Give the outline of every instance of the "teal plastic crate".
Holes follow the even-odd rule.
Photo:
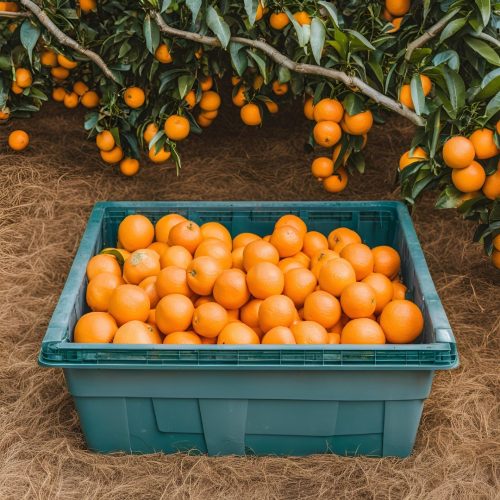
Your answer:
[[[458,367],[458,355],[454,337],[430,275],[408,211],[401,202],[103,202],[95,205],[66,283],[42,343],[39,358],[40,365],[62,368],[79,414],[82,429],[90,449],[101,452],[120,451],[138,453],[196,451],[212,455],[253,454],[300,455],[331,452],[344,455],[407,456],[412,452],[424,401],[430,392],[434,371]],[[369,246],[389,244],[399,250],[402,260],[402,272],[409,296],[423,310],[425,325],[422,335],[411,345],[242,346],[218,345],[183,346],[161,345],[150,346],[72,343],[72,333],[77,320],[85,312],[86,262],[104,247],[116,245],[118,224],[129,214],[142,213],[154,221],[170,212],[177,212],[199,223],[216,220],[225,225],[233,235],[243,232],[254,232],[263,236],[271,232],[275,222],[282,215],[292,213],[301,217],[311,229],[327,234],[336,227],[348,227],[357,231]]]

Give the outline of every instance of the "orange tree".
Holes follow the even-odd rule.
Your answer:
[[[105,162],[119,164],[124,175],[135,175],[144,149],[153,163],[172,161],[180,168],[177,145],[191,133],[199,134],[216,119],[222,99],[232,100],[247,126],[259,126],[290,99],[302,99],[305,117],[312,121],[309,148],[318,152],[310,167],[313,175],[321,179],[325,189],[333,194],[346,188],[350,171],[365,171],[363,152],[372,123],[382,123],[388,110],[403,116],[415,125],[414,138],[398,164],[402,197],[411,205],[425,189],[437,190],[437,208],[456,208],[467,218],[479,221],[474,239],[483,242],[496,267],[500,267],[500,171],[499,167],[500,61],[497,33],[500,17],[491,0],[371,0],[242,0],[22,0],[0,3],[0,120],[35,113],[50,96],[70,108],[81,105],[89,109],[84,126],[96,143]],[[30,141],[24,131],[14,131],[9,138],[10,147],[21,151]],[[228,72],[233,86],[232,95],[223,95],[220,82]]]

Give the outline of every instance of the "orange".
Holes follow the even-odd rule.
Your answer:
[[[106,250],[107,251],[112,250],[116,251],[121,254],[124,262],[131,254],[131,253],[126,250],[122,248],[115,248],[109,247],[104,249],[103,249],[101,253],[102,253]]]
[[[282,83],[277,80],[272,83],[272,89],[275,94],[279,96],[283,95],[287,93],[289,88],[287,83]]]
[[[73,109],[77,107],[79,102],[79,98],[77,94],[74,92],[70,92],[72,93],[67,93],[65,94],[63,102],[65,107],[69,109]]]
[[[328,344],[340,344],[340,342],[341,334],[337,332],[328,332]]]
[[[158,46],[155,52],[155,58],[160,62],[166,64],[172,63],[173,60],[168,47],[167,45],[163,43]]]
[[[199,80],[200,86],[202,91],[207,91],[211,89],[213,85],[213,78],[209,75],[206,76],[204,75],[199,78]]]
[[[279,218],[275,225],[275,229],[279,228],[283,226],[291,226],[295,228],[303,237],[307,231],[307,227],[304,221],[299,217],[290,213]]]
[[[137,87],[130,87],[125,90],[123,96],[124,100],[127,106],[133,109],[139,108],[144,104],[145,100],[145,93],[141,88]]]
[[[213,111],[218,110],[221,104],[221,99],[218,93],[208,90],[210,91],[203,92],[199,104],[200,108],[205,111]]]
[[[238,321],[236,321],[228,324],[223,328],[218,337],[217,344],[235,344],[233,345],[259,344],[260,342],[259,338],[255,331],[243,323]]]
[[[360,243],[350,243],[343,248],[340,253],[340,257],[345,259],[351,264],[355,271],[357,281],[361,280],[373,272],[374,260],[371,249],[367,245]]]
[[[263,301],[259,308],[258,316],[260,329],[265,333],[274,327],[281,326],[289,327],[294,321],[296,314],[296,310],[292,301],[289,297],[282,295],[271,295]]]
[[[277,265],[279,261],[279,254],[277,249],[272,244],[261,239],[258,239],[246,245],[243,252],[243,265],[245,270],[248,271],[259,262],[269,262]]]
[[[202,343],[201,339],[198,335],[191,331],[183,331],[181,332],[173,332],[167,335],[163,340],[163,344],[188,345],[197,345]]]
[[[341,317],[341,306],[339,300],[331,294],[321,290],[312,292],[305,300],[303,315],[305,320],[315,321],[326,328],[331,328],[338,323]]]
[[[380,325],[384,332],[388,342],[401,344],[413,342],[422,332],[424,324],[423,316],[417,305],[410,301],[406,300],[395,300],[386,305],[380,316]]]
[[[403,19],[402,17],[398,17],[393,19],[391,24],[394,26],[393,28],[387,31],[387,33],[393,33],[397,32],[400,28]]]
[[[370,110],[365,111],[354,115],[350,115],[345,111],[344,117],[344,121],[349,131],[348,133],[352,135],[360,135],[367,134],[370,130],[373,124],[373,116]]]
[[[241,77],[235,74],[234,73],[231,77],[231,83],[234,87],[235,86],[242,81]]]
[[[483,127],[483,129],[477,129],[471,134],[469,138],[472,143],[474,147],[476,157],[479,159],[488,159],[498,155],[499,154],[499,150],[496,145],[494,139],[494,131]]]
[[[40,61],[43,66],[49,67],[53,67],[57,66],[57,56],[55,52],[51,50],[46,50],[41,53],[40,57]]]
[[[493,237],[492,243],[495,250],[500,251],[500,233]]]
[[[116,288],[124,283],[123,279],[118,275],[111,273],[107,273],[103,272],[96,275],[88,284],[86,292],[86,300],[88,305],[92,311],[107,311],[112,293]]]
[[[374,260],[373,272],[383,274],[392,280],[400,272],[401,260],[398,252],[392,247],[383,245],[372,248],[372,252]]]
[[[303,266],[304,267],[309,268],[311,260],[306,254],[301,251],[296,254],[292,256],[292,258],[300,262]]]
[[[190,130],[190,125],[189,121],[186,117],[178,115],[170,115],[165,122],[164,127],[165,132],[168,138],[174,141],[179,141],[183,140],[188,137]]]
[[[314,139],[317,144],[324,147],[329,147],[333,146],[341,139],[342,133],[340,126],[336,122],[330,121],[322,121],[317,123],[314,127],[313,132]]]
[[[340,253],[345,246],[350,243],[361,243],[361,237],[355,231],[345,227],[341,227],[336,229],[335,229],[329,233],[328,240],[330,249],[338,253]]]
[[[91,312],[81,316],[81,317],[76,324],[74,332],[73,341],[77,343],[110,343],[113,339],[118,329],[118,327],[113,317],[109,314],[105,312]]]
[[[399,163],[399,170],[402,170],[413,163],[428,159],[428,155],[424,149],[420,147],[416,147],[410,156],[410,150],[406,151],[400,158]]]
[[[220,305],[214,302],[208,302],[197,307],[194,312],[192,321],[193,327],[196,333],[206,338],[213,338],[218,336],[221,330],[225,327],[228,322],[228,315],[226,310]]]
[[[269,330],[262,338],[262,344],[296,344],[295,338],[290,328],[282,326],[278,326]]]
[[[159,333],[155,327],[142,321],[133,320],[126,323],[119,328],[114,337],[113,342],[115,344],[161,344],[161,338]]]
[[[160,218],[155,225],[155,236],[156,240],[162,242],[167,243],[169,234],[171,229],[176,225],[181,222],[187,221],[185,217],[179,214],[175,213],[171,213]]]
[[[454,136],[446,141],[443,148],[443,159],[446,165],[452,168],[464,168],[470,165],[475,156],[475,150],[472,141],[462,136]]]
[[[385,6],[388,12],[392,15],[396,17],[404,16],[408,12],[410,8],[410,0],[385,0]]]
[[[258,20],[262,19],[264,13],[264,9],[260,1],[259,1],[257,5],[255,21],[260,21]]]
[[[234,322],[239,321],[239,313],[240,309],[234,309],[230,310],[231,309],[227,310],[228,316],[228,322]]]
[[[348,177],[346,169],[342,167],[337,169],[334,174],[328,177],[323,180],[323,187],[327,192],[336,193],[340,192],[344,190],[348,183]]]
[[[249,103],[241,107],[240,113],[240,117],[243,122],[247,125],[252,126],[257,126],[261,124],[262,120],[260,108],[254,103]]]
[[[273,101],[269,100],[268,101],[264,101],[264,104],[268,110],[271,114],[275,114],[278,113],[279,109],[279,108],[278,104]]]
[[[82,96],[88,91],[89,91],[89,87],[83,82],[82,81],[78,81],[73,84],[73,90],[77,95],[81,97]]]
[[[422,87],[424,95],[425,96],[426,96],[431,92],[432,88],[432,82],[428,76],[421,74],[420,77]]]
[[[213,122],[213,121],[218,115],[218,110],[214,110],[216,111],[201,111],[199,115],[201,117],[202,117],[208,121]]]
[[[495,268],[500,269],[500,251],[496,250],[493,250],[491,258],[492,260],[492,264],[493,264]]]
[[[173,266],[167,266],[160,271],[157,276],[156,287],[157,293],[160,298],[172,294],[180,294],[188,297],[192,295],[192,292],[188,285],[187,278],[187,271],[188,270]]]
[[[207,338],[200,336],[201,342],[201,344],[217,344],[217,337],[213,338]]]
[[[349,317],[353,319],[367,317],[371,316],[374,312],[376,308],[376,298],[375,293],[371,286],[365,283],[358,282],[349,285],[342,291],[340,300],[343,311]]]
[[[122,325],[127,322],[133,320],[146,321],[149,315],[150,305],[149,297],[145,291],[137,285],[125,284],[117,287],[111,295],[109,303],[108,311],[115,319],[118,325]]]
[[[155,308],[158,301],[159,301],[160,297],[157,292],[156,286],[157,276],[149,276],[143,280],[139,283],[139,287],[143,289],[147,294],[150,301],[150,307]],[[148,322],[150,321],[148,317]]]
[[[86,267],[86,271],[87,277],[89,281],[101,273],[109,273],[121,277],[122,273],[121,268],[116,259],[113,255],[107,254],[98,254],[90,259]]]
[[[316,276],[309,270],[301,267],[299,268],[289,270],[284,276],[284,288],[283,293],[292,300],[295,306],[299,307],[303,305],[307,297],[315,290],[317,283]]]
[[[194,90],[190,90],[186,95],[184,98],[185,103],[186,101],[187,107],[189,110],[193,109],[196,104],[196,92],[195,94]]]
[[[232,238],[230,233],[226,227],[220,223],[211,221],[213,222],[207,222],[201,225],[200,228],[203,239],[215,238],[225,242],[229,249],[233,248],[232,247]]]
[[[248,288],[250,292],[255,298],[264,299],[272,295],[277,295],[282,293],[284,288],[284,275],[277,265],[269,262],[258,262],[248,270],[246,278]]]
[[[386,276],[380,273],[371,273],[365,277],[362,281],[371,287],[375,295],[376,306],[374,312],[377,316],[381,312],[387,303],[392,300],[394,293],[394,286],[390,279]]]
[[[3,121],[8,119],[10,115],[10,111],[9,110],[4,108],[4,110],[0,110],[0,120]]]
[[[231,310],[238,309],[246,303],[250,297],[250,294],[247,286],[245,273],[237,269],[230,269],[222,271],[215,282],[213,290],[213,295],[216,302],[217,302],[225,308]]]
[[[83,106],[88,109],[92,109],[98,106],[100,102],[100,99],[98,94],[94,91],[91,90],[87,92],[82,96],[80,101]]]
[[[199,47],[194,53],[196,59],[200,60],[203,54],[203,47]]]
[[[312,97],[309,97],[305,100],[304,105],[304,109],[303,107],[305,117],[309,120],[314,120],[314,102]]]
[[[250,243],[257,240],[261,240],[261,237],[253,233],[239,233],[233,240],[233,250],[237,249],[241,247],[245,247]]]
[[[68,58],[62,54],[58,54],[57,56],[57,60],[60,66],[63,68],[70,70],[76,68],[76,67],[78,63]]]
[[[169,266],[175,266],[183,269],[187,269],[193,258],[190,252],[185,248],[179,245],[175,245],[167,248],[162,254],[160,258],[160,265],[162,269]]]
[[[52,97],[54,101],[58,102],[62,102],[64,101],[64,97],[66,94],[66,92],[64,88],[60,87],[54,87],[53,91],[52,92]]]
[[[137,214],[127,216],[123,219],[118,228],[118,240],[125,249],[130,252],[137,250],[146,248],[153,242],[154,234],[154,227],[150,220],[143,215]]]
[[[15,81],[18,86],[24,89],[31,86],[33,79],[32,81],[32,76],[31,72],[27,69],[25,68],[17,68],[15,71]]]
[[[171,228],[168,237],[168,242],[169,246],[179,245],[185,247],[192,255],[202,240],[202,237],[200,227],[193,221],[186,220],[181,222],[180,222]]]
[[[96,9],[96,0],[79,0],[80,9],[85,13],[91,12],[92,10]]]
[[[393,16],[390,13],[385,7],[382,13],[382,18],[389,22],[393,20]]]
[[[53,77],[58,80],[64,80],[68,77],[70,73],[69,70],[63,67],[59,66],[51,68],[50,72]]]
[[[399,96],[399,100],[403,105],[412,110],[414,109],[414,105],[411,94],[411,88],[409,84],[403,84],[400,90]]]
[[[242,322],[249,326],[260,336],[262,335],[262,331],[259,325],[259,313],[260,307],[264,300],[258,299],[252,299],[241,307],[240,314],[240,318]]]
[[[468,193],[481,189],[486,179],[486,174],[484,169],[481,164],[473,160],[470,165],[462,169],[452,169],[452,182],[457,189],[463,192]]]
[[[228,269],[232,267],[232,257],[230,249],[224,241],[214,238],[209,238],[201,241],[194,254],[195,257],[208,256],[213,258],[221,269]]]
[[[496,168],[498,169],[492,174],[486,177],[486,180],[482,188],[482,193],[483,191],[484,196],[491,200],[495,200],[496,198],[500,198],[500,168]]]
[[[199,295],[211,295],[216,280],[223,269],[220,265],[216,258],[206,255],[201,256],[197,256],[192,260],[187,269],[187,284],[192,291]]]
[[[405,299],[407,287],[402,283],[396,282],[392,282],[393,289],[392,300],[401,300]]]
[[[317,254],[322,250],[328,250],[328,241],[326,237],[321,233],[317,231],[310,231],[305,234],[303,241],[303,246],[302,250],[307,256],[311,258]]]
[[[257,75],[256,75],[253,80],[252,86],[254,90],[260,90],[262,87],[264,83],[264,79],[261,74]]]
[[[304,11],[301,11],[294,13],[293,16],[297,21],[300,25],[310,25],[311,23],[311,19],[308,13]]]
[[[238,248],[232,251],[231,255],[232,261],[232,265],[231,267],[242,270],[244,271],[243,260],[243,255],[244,247],[238,247]]]
[[[146,143],[149,143],[154,137],[158,132],[159,130],[158,126],[153,122],[152,122],[148,124],[144,130],[143,134],[143,138]]]
[[[275,229],[271,236],[269,243],[277,249],[280,257],[282,258],[286,257],[290,257],[301,251],[303,244],[303,238],[299,231],[292,226],[283,225]]]
[[[116,145],[114,137],[109,130],[104,130],[96,135],[96,144],[98,148],[102,151],[111,151]]]
[[[244,85],[242,85],[235,91],[233,91],[232,100],[233,104],[238,107],[242,107],[246,104],[247,100],[246,95],[245,93],[247,89]]]
[[[100,150],[100,155],[103,161],[107,163],[113,164],[117,163],[121,161],[123,157],[123,151],[121,147],[119,146],[115,146],[112,150],[108,152]]]
[[[350,321],[345,325],[342,331],[340,340],[341,344],[386,344],[386,339],[383,330],[377,322],[372,319],[366,318],[358,318]]]
[[[321,269],[325,262],[335,258],[339,258],[338,254],[332,250],[327,249],[316,253],[311,260],[310,268],[316,278],[319,278],[319,274]]]
[[[29,144],[29,137],[28,133],[23,130],[15,130],[9,134],[8,140],[8,144],[10,148],[16,151],[20,151],[25,149]]]
[[[299,268],[303,269],[306,267],[300,261],[292,257],[288,257],[286,258],[281,260],[278,264],[278,266],[283,273],[284,274],[293,269],[295,269]]]
[[[290,326],[290,328],[297,344],[328,344],[328,335],[326,329],[318,323],[314,321],[299,321]]]
[[[14,80],[11,85],[11,89],[13,93],[18,95],[22,93],[23,93],[23,88],[21,88]]]
[[[270,15],[269,19],[269,23],[271,27],[277,30],[281,30],[285,28],[290,22],[290,21],[286,13],[282,12],[277,13],[275,12]]]
[[[337,159],[338,159],[342,148],[342,144],[337,144],[334,149],[333,151],[332,158],[333,165],[337,164]],[[341,161],[341,165],[345,166],[349,157],[350,153],[348,152],[347,151]],[[366,133],[365,136],[366,138]]]
[[[178,294],[172,294],[161,298],[156,307],[156,324],[160,331],[165,334],[187,330],[192,321],[194,310],[194,306],[191,300],[184,295]]]
[[[339,101],[335,99],[326,98],[319,101],[314,107],[313,115],[316,122],[327,121],[331,121],[339,123],[342,119],[344,114],[344,109],[342,105]]]
[[[320,289],[328,292],[337,297],[339,297],[344,289],[349,285],[356,282],[356,276],[355,271],[351,264],[346,260],[342,258],[328,260],[322,267],[319,273],[319,283]]]
[[[133,158],[124,158],[120,163],[119,168],[120,166],[120,171],[123,175],[130,176],[136,175],[140,168],[139,161]]]
[[[313,176],[319,179],[323,179],[332,175],[334,171],[334,165],[333,161],[329,158],[325,157],[319,157],[314,159],[311,165],[311,171]]]
[[[141,249],[133,252],[129,258],[125,260],[123,268],[123,275],[125,280],[129,283],[138,284],[146,278],[152,276],[156,276],[160,271],[159,255],[154,250],[148,249]]]

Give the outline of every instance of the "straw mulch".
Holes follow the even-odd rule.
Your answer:
[[[187,455],[103,456],[88,452],[82,439],[77,415],[60,371],[38,368],[36,360],[40,342],[62,287],[92,205],[97,200],[247,199],[252,200],[281,199],[304,200],[331,199],[309,174],[310,159],[302,148],[309,124],[291,112],[260,129],[250,130],[240,125],[234,109],[222,113],[215,126],[201,137],[194,137],[181,147],[183,158],[182,175],[177,179],[173,166],[146,166],[135,179],[122,178],[113,167],[101,165],[94,145],[84,140],[81,115],[51,105],[36,118],[0,127],[0,477],[0,499],[40,498],[91,499],[155,498],[399,498],[468,499],[499,497],[498,393],[499,385],[500,272],[493,269],[479,246],[470,242],[473,225],[463,222],[455,213],[434,210],[430,197],[419,202],[413,216],[434,279],[458,341],[462,365],[456,370],[437,374],[430,399],[426,403],[414,453],[407,459],[348,458],[330,455],[301,458],[213,458]],[[396,121],[374,128],[366,150],[368,173],[351,179],[349,189],[337,199],[377,199],[398,197],[393,175],[399,154],[408,148],[412,131],[405,122]],[[6,133],[15,127],[27,128],[33,140],[25,153],[14,154],[6,148]]]

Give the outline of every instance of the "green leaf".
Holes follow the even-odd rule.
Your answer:
[[[195,23],[202,5],[202,0],[185,0],[186,5],[191,12],[192,14],[192,21],[193,25]]]
[[[355,152],[350,155],[349,159],[350,163],[352,163],[358,172],[362,174],[365,172],[365,159],[363,154],[359,152]]]
[[[244,51],[241,50],[245,47],[243,45],[235,42],[230,42],[229,47],[230,54],[233,67],[239,76],[242,76],[248,66],[248,61]]]
[[[123,267],[125,261],[123,255],[116,249],[106,249],[99,252],[102,254],[106,254],[113,255],[116,259],[121,268],[122,267]]]
[[[158,26],[155,21],[153,21],[149,15],[146,15],[144,20],[143,27],[143,31],[147,48],[150,53],[154,54],[159,44],[160,40],[160,34]]]
[[[440,118],[441,112],[441,108],[438,108],[434,116],[434,120],[431,127],[430,124],[430,119],[427,123],[427,126],[432,128],[430,130],[431,134],[430,148],[429,146],[430,153],[430,157],[432,160],[435,156],[437,148],[440,133],[441,123]]]
[[[21,43],[26,50],[31,64],[32,62],[32,53],[35,46],[39,38],[40,34],[40,28],[36,25],[32,23],[28,18],[21,24],[20,35],[20,39]]]
[[[322,21],[318,17],[313,17],[311,25],[311,37],[310,42],[313,55],[316,62],[319,66],[321,63],[321,59],[325,40],[326,32],[325,27]]]
[[[465,85],[462,79],[458,73],[450,69],[446,65],[443,68],[443,75],[447,86],[449,99],[451,104],[452,108],[455,112],[460,109],[465,105]]]
[[[318,4],[324,7],[332,20],[336,28],[340,27],[339,26],[339,18],[335,5],[330,2],[326,1],[319,1]]]
[[[417,64],[432,53],[432,49],[428,48],[417,48],[412,51],[410,58],[410,62],[413,64]]]
[[[97,124],[99,119],[99,115],[98,112],[91,112],[85,116],[84,129],[87,130],[92,130]]]
[[[462,204],[461,197],[464,194],[458,190],[453,186],[447,186],[441,193],[438,198],[435,205],[436,208],[443,209],[456,208]]]
[[[488,120],[492,118],[494,115],[500,111],[500,93],[497,93],[490,101],[486,107],[485,114]]]
[[[343,103],[344,108],[346,112],[350,115],[354,115],[363,112],[365,108],[363,100],[356,94],[351,92],[344,98]]]
[[[479,39],[470,36],[466,36],[465,41],[472,49],[480,55],[491,64],[496,66],[500,66],[500,56],[485,42]]]
[[[178,85],[179,95],[182,100],[191,89],[193,85],[195,79],[194,75],[188,74],[187,75],[183,75],[179,77],[178,81]]]
[[[500,92],[500,68],[496,68],[484,76],[480,86],[477,93],[473,97],[474,101],[482,101],[488,99],[499,92]]]
[[[466,24],[467,18],[460,18],[454,20],[447,24],[443,31],[441,33],[439,41],[441,43],[452,36],[456,33]]]
[[[251,26],[253,26],[255,22],[257,9],[258,5],[258,0],[244,0],[244,6]]]
[[[349,29],[345,29],[344,31],[351,34],[358,41],[365,47],[371,50],[376,50],[374,46],[360,33],[357,31]]]
[[[414,103],[415,111],[420,117],[425,111],[425,98],[421,82],[420,75],[416,72],[412,77],[410,85],[411,87],[411,95],[413,103]]]
[[[230,29],[228,25],[224,20],[217,12],[213,6],[209,5],[207,9],[206,21],[208,26],[218,38],[223,48],[227,48],[229,43],[231,34]]]
[[[264,79],[264,83],[268,83],[268,75],[266,69],[266,61],[260,56],[255,52],[254,52],[249,49],[248,48],[247,52],[250,57],[257,63],[259,70],[260,74],[262,75]]]
[[[455,71],[459,71],[460,65],[460,60],[459,56],[457,52],[453,50],[447,50],[438,53],[434,56],[432,61],[435,66],[439,66],[441,64],[447,64],[451,69]]]
[[[292,77],[292,75],[289,69],[283,66],[280,66],[278,70],[278,78],[279,82],[284,83],[290,81]]]
[[[491,5],[492,1],[490,0],[475,0],[475,2],[480,12],[482,18],[483,26],[487,26],[490,18],[491,12]]]
[[[11,60],[7,57],[3,55],[1,56],[0,57],[0,70],[3,71],[8,71],[10,70],[12,65]]]
[[[300,47],[304,47],[307,43],[308,42],[308,38],[306,34],[303,26],[301,26],[288,9],[284,9],[284,11],[287,15],[293,26],[296,32],[299,44]]]
[[[163,13],[168,10],[168,9],[172,3],[172,0],[162,0],[161,7],[161,11],[159,12]]]

